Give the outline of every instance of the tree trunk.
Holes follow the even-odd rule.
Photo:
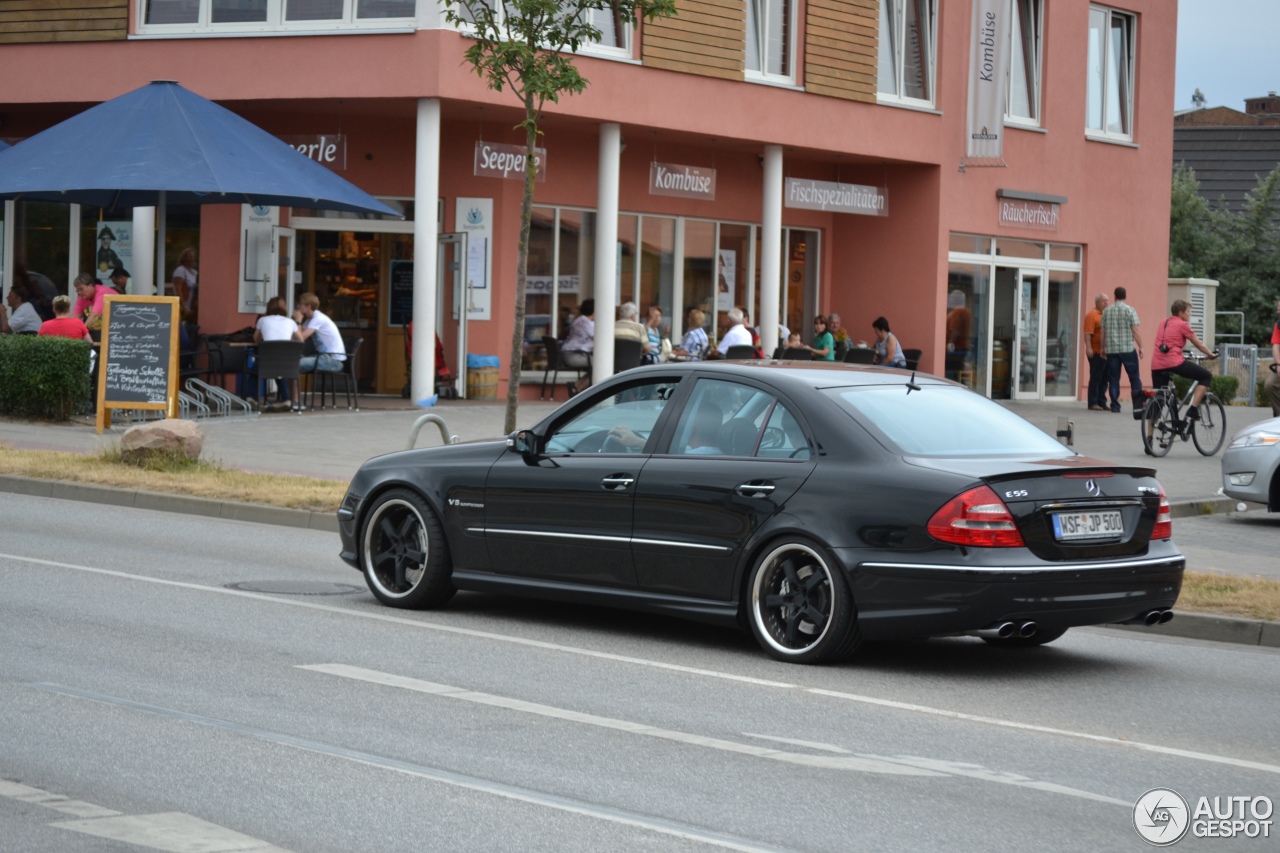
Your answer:
[[[521,218],[517,260],[514,320],[504,432],[508,434],[515,432],[525,332],[527,266],[534,191],[537,171],[535,152],[538,132],[537,127],[537,115],[532,97],[525,100],[526,114],[524,125],[526,132],[526,149],[525,176],[521,210]]]

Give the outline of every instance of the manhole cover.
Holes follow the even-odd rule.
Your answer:
[[[275,594],[302,595],[345,595],[363,591],[365,587],[346,584],[311,581],[267,580],[263,581],[227,583],[226,588],[246,591]]]

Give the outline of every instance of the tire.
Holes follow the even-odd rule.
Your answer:
[[[1002,648],[1027,648],[1045,645],[1062,637],[1068,629],[1063,628],[1054,630],[1040,630],[1030,637],[1020,637],[1016,636],[1005,638],[981,638],[986,642],[994,646]]]
[[[1192,438],[1197,449],[1202,455],[1212,456],[1219,450],[1224,440],[1226,428],[1225,410],[1221,401],[1213,394],[1207,393],[1199,407],[1199,419],[1192,424]]]
[[[383,605],[414,609],[438,607],[449,601],[457,591],[451,581],[452,565],[442,528],[434,512],[420,495],[407,489],[394,489],[378,497],[365,515],[360,529],[359,548],[361,567],[371,592]]]
[[[820,548],[800,539],[787,539],[772,544],[756,563],[749,576],[746,592],[749,625],[752,633],[765,652],[777,660],[795,663],[827,663],[842,660],[852,655],[862,643],[853,601],[843,574],[835,565],[835,561]]]
[[[1148,401],[1142,411],[1140,427],[1144,448],[1149,455],[1160,457],[1167,455],[1176,438],[1176,431],[1173,423],[1171,411],[1159,395]]]

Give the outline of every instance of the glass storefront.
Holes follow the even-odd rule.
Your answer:
[[[1023,239],[995,238],[979,235],[951,234],[946,294],[947,318],[944,332],[945,376],[996,399],[1077,398],[1079,382],[1079,328],[1082,246]]]

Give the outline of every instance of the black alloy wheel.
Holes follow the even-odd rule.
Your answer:
[[[1219,450],[1224,440],[1226,428],[1225,410],[1221,401],[1211,393],[1205,396],[1198,408],[1200,418],[1191,424],[1193,441],[1198,451],[1205,456],[1212,456]]]
[[[802,541],[793,539],[774,544],[756,564],[750,576],[747,592],[751,631],[766,653],[779,660],[800,663],[818,663],[838,661],[851,655],[861,643],[852,598],[842,573],[832,568],[834,561],[822,554],[819,549]]]
[[[379,601],[390,606],[404,608],[438,607],[452,598],[456,591],[451,582],[451,562],[441,526],[433,511],[419,495],[406,489],[396,489],[380,495],[365,515],[360,541],[361,566],[370,590]]]

